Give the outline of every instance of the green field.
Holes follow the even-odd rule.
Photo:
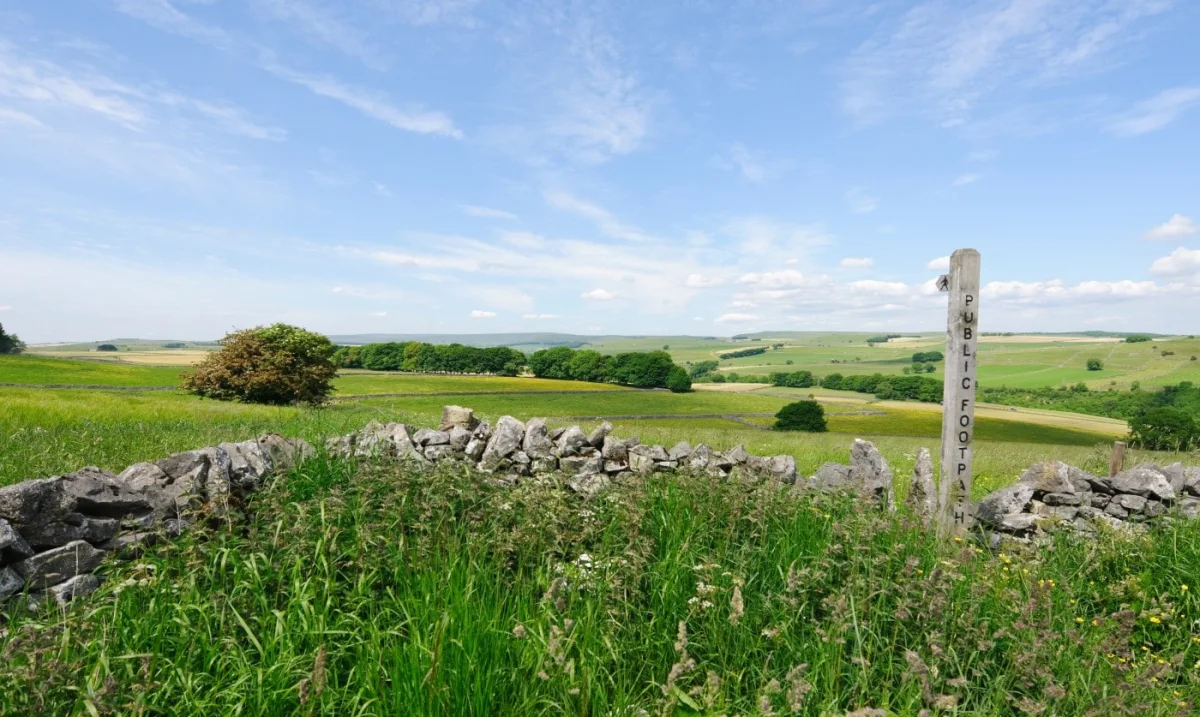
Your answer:
[[[794,454],[802,471],[810,473],[827,460],[846,462],[852,437],[864,437],[878,442],[896,464],[899,476],[909,469],[918,446],[937,448],[941,415],[931,406],[911,404],[865,406],[861,396],[817,389],[767,389],[750,393],[641,391],[602,385],[537,379],[463,376],[424,376],[354,372],[337,379],[342,398],[321,409],[257,406],[204,400],[175,391],[128,391],[0,386],[0,484],[73,470],[90,464],[117,471],[134,462],[156,459],[173,452],[274,432],[303,437],[311,441],[357,429],[372,419],[433,425],[445,403],[468,405],[491,421],[506,413],[524,419],[540,415],[555,424],[596,422],[571,417],[613,417],[619,432],[670,445],[680,440],[708,443],[721,450],[741,443],[754,452]],[[1112,434],[1067,426],[1042,425],[1036,415],[1017,419],[978,418],[977,486],[983,490],[1007,484],[1036,459],[1059,458],[1102,470]],[[161,369],[28,357],[6,357],[0,363],[29,382],[66,384],[81,364],[91,384],[142,386],[163,381]],[[773,415],[782,405],[814,392],[827,402],[831,433],[822,435],[779,434],[744,424],[770,425],[771,420],[754,414]],[[837,415],[860,412],[865,407],[885,415]],[[1153,460],[1174,460],[1175,456],[1155,456]],[[1151,458],[1135,454],[1134,461]]]

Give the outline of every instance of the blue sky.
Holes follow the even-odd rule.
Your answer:
[[[983,255],[982,328],[997,331],[1106,329],[1196,333],[1200,323],[1200,4],[1181,0],[799,1],[559,2],[528,0],[128,0],[48,3],[17,0],[0,8],[0,322],[32,342],[120,336],[214,338],[231,329],[283,320],[330,333],[545,331],[722,335],[754,330],[934,330],[944,324],[945,300],[931,289],[941,256],[970,245]]]

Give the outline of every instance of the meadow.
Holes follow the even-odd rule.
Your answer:
[[[1198,524],[1176,524],[1144,538],[1103,534],[1086,542],[1063,534],[1043,550],[991,553],[965,542],[940,541],[915,520],[866,510],[853,498],[794,493],[784,486],[669,475],[628,483],[591,501],[550,482],[499,488],[464,470],[412,471],[393,465],[355,464],[319,457],[281,477],[251,499],[239,529],[199,527],[131,562],[108,564],[100,591],[66,611],[37,615],[13,609],[0,630],[0,713],[11,714],[437,715],[442,714],[900,714],[1189,714],[1200,699],[1200,601],[1193,589],[1200,552]]]

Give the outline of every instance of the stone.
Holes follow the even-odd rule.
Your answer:
[[[352,433],[341,436],[336,436],[327,438],[324,443],[326,452],[330,455],[342,458],[347,458],[354,455],[357,438],[357,434]]]
[[[1062,493],[1073,494],[1077,491],[1070,478],[1069,466],[1061,462],[1037,463],[1026,470],[1018,481],[1023,484],[1030,485],[1034,490],[1034,497],[1040,497],[1048,493]]]
[[[575,475],[586,475],[603,473],[603,459],[598,456],[567,456],[559,459],[560,468],[567,473]]]
[[[1155,518],[1161,516],[1166,513],[1166,507],[1162,502],[1150,500],[1146,502],[1142,509],[1142,514],[1149,518]]]
[[[98,589],[100,582],[96,576],[88,574],[75,576],[64,582],[49,588],[45,592],[45,598],[60,608],[65,606],[74,599],[84,597],[94,592]]]
[[[550,438],[548,428],[542,419],[534,418],[527,422],[523,443],[523,449],[525,453],[534,458],[543,458],[553,456],[555,444]]]
[[[628,450],[624,442],[610,436],[606,436],[601,451],[602,456],[605,460],[623,462],[627,460]]]
[[[1143,510],[1147,503],[1146,498],[1140,496],[1128,494],[1124,494],[1118,496],[1114,499],[1116,503],[1129,512],[1139,512]]]
[[[1200,500],[1192,498],[1185,498],[1179,502],[1178,507],[1179,514],[1190,520],[1195,520],[1200,517]]]
[[[1148,497],[1153,497],[1163,501],[1174,501],[1177,496],[1166,476],[1154,466],[1142,465],[1122,471],[1111,479],[1113,488],[1116,492],[1132,494]]]
[[[577,493],[586,498],[591,498],[597,495],[606,489],[611,485],[612,481],[609,477],[603,474],[582,474],[574,476],[568,483],[568,486]]]
[[[13,569],[24,579],[30,590],[40,590],[93,570],[102,562],[105,553],[84,541],[80,540],[33,556],[13,565]]]
[[[1129,517],[1128,511],[1121,505],[1119,501],[1114,499],[1105,507],[1104,512],[1108,515],[1123,520]]]
[[[654,471],[655,461],[648,456],[641,454],[629,453],[629,466],[632,472],[639,474],[648,474]]]
[[[277,434],[267,434],[257,439],[261,450],[269,456],[273,468],[278,471],[285,471],[290,469],[300,462],[309,458],[315,453],[312,446],[302,439],[289,439]]]
[[[32,556],[36,552],[21,535],[13,530],[7,536],[6,544],[0,550],[0,565],[8,563],[14,563]],[[7,525],[7,521],[0,519],[0,524]]]
[[[426,447],[423,452],[423,456],[430,461],[436,462],[455,453],[452,447],[448,442],[441,444],[433,444]]]
[[[114,518],[121,518],[127,515],[144,513],[151,509],[144,495],[132,490],[111,473],[92,467],[87,467],[73,473],[62,476],[61,483],[65,508],[69,510],[91,516]]]
[[[510,455],[522,445],[525,429],[524,424],[510,416],[502,416],[497,422],[481,458],[482,464],[486,467],[492,467],[498,465],[500,461]]]
[[[1200,468],[1187,468],[1184,472],[1184,483],[1183,492],[1191,496],[1200,497]]]
[[[486,450],[486,441],[478,438],[472,438],[468,443],[464,450],[465,455],[472,460],[477,462],[480,461]]]
[[[1022,512],[1029,505],[1034,493],[1034,487],[1026,483],[1018,483],[1011,486],[997,490],[982,499],[976,507],[975,516],[978,521],[992,527],[997,527],[1001,524],[1004,517]]]
[[[587,435],[577,426],[571,426],[563,433],[557,441],[557,452],[560,457],[578,455],[584,447],[589,445]]]
[[[471,439],[471,432],[462,426],[453,426],[449,432],[449,446],[456,452],[463,452]]]
[[[739,444],[724,453],[724,457],[737,466],[746,462],[749,456],[743,444]]]
[[[23,589],[24,583],[24,579],[15,571],[8,567],[0,567],[0,602]]]
[[[19,532],[42,524],[56,522],[72,512],[64,499],[61,480],[57,478],[30,480],[0,488],[0,517],[6,520]]]
[[[15,531],[7,520],[0,518],[0,554],[21,539],[21,536]]]
[[[936,517],[938,497],[934,478],[931,454],[927,448],[919,448],[908,494],[905,503],[918,516],[927,523]]]
[[[1012,513],[999,516],[997,520],[993,523],[988,523],[994,528],[1006,532],[1010,532],[1019,533],[1028,531],[1036,527],[1040,516],[1027,513]]]
[[[694,470],[701,471],[707,468],[713,455],[712,449],[704,444],[699,444],[693,448],[688,459],[688,466]]]
[[[1073,493],[1046,493],[1042,498],[1044,503],[1051,506],[1077,506],[1081,505],[1081,500],[1079,496]]]
[[[1109,503],[1113,496],[1100,493],[1094,493],[1090,495],[1090,506],[1096,508],[1104,508]]]
[[[1177,496],[1182,493],[1186,478],[1184,467],[1179,461],[1165,467],[1161,467],[1160,471],[1164,474],[1176,495]]]
[[[685,441],[681,441],[668,450],[668,455],[671,460],[680,461],[686,460],[690,455],[692,451],[690,444]]]
[[[851,451],[851,479],[860,485],[862,491],[888,510],[895,510],[893,474],[886,460],[872,443],[855,438]]]
[[[612,424],[608,421],[604,421],[593,429],[587,436],[587,443],[593,447],[598,449],[602,447],[605,439],[613,430]]]
[[[450,441],[450,436],[448,431],[435,431],[426,428],[422,428],[413,434],[412,441],[416,444],[422,447],[426,447],[434,445],[448,445]]]
[[[176,485],[175,479],[154,463],[137,463],[127,467],[117,478],[144,495],[152,508],[146,515],[125,521],[129,523],[143,523],[147,524],[178,514],[180,501],[185,508],[200,504],[199,489],[192,483]]]
[[[490,424],[486,421],[482,421],[471,431],[471,437],[474,439],[481,439],[486,443],[490,438],[492,433]]]
[[[768,459],[767,470],[770,477],[784,484],[794,484],[796,481],[797,473],[795,460],[793,456],[787,455],[777,455]]]
[[[255,439],[236,443],[222,443],[217,446],[230,457],[230,477],[231,485],[235,492],[247,493],[256,491],[265,477],[272,471],[273,467],[269,456]]]
[[[639,445],[628,449],[629,455],[637,455],[645,457],[655,462],[660,462],[669,461],[670,458],[665,448],[660,445]]]
[[[549,436],[552,441],[557,442],[561,436],[565,433],[566,429],[565,427],[560,427],[551,430]]]
[[[605,460],[603,465],[604,473],[620,473],[628,470],[629,466],[627,462],[623,461],[619,461]]]
[[[640,445],[640,440],[637,436],[633,436],[628,438],[623,441],[627,449],[636,446]]]
[[[815,488],[823,490],[837,490],[849,486],[852,481],[850,466],[831,462],[827,462],[819,468],[810,481]]]
[[[172,518],[163,522],[163,530],[166,535],[171,538],[176,538],[183,534],[191,524],[188,520],[181,518]]]
[[[119,520],[112,518],[97,518],[75,513],[67,516],[65,520],[38,526],[27,530],[24,537],[35,550],[42,550],[62,546],[75,541],[83,540],[93,544],[105,543],[115,537],[119,529]]]
[[[476,418],[472,409],[453,405],[443,406],[441,414],[440,431],[444,432],[448,432],[455,427],[459,427],[469,431],[475,428],[479,425],[479,420]]]
[[[551,455],[545,457],[537,458],[533,458],[530,467],[531,473],[536,474],[547,474],[555,472],[558,468],[558,460],[556,456]]]
[[[673,472],[678,468],[678,463],[674,461],[655,461],[654,466],[654,472]]]

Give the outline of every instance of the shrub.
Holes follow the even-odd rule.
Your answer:
[[[755,347],[719,354],[719,359],[731,359],[765,354],[768,349],[765,347]]]
[[[578,350],[572,357],[568,367],[570,378],[580,381],[591,382],[606,382],[609,377],[609,358],[594,350]]]
[[[1098,358],[1089,358],[1086,363],[1086,367],[1088,371],[1099,371],[1103,369],[1103,362]]]
[[[842,388],[843,375],[839,373],[832,373],[820,380],[820,385],[828,389],[837,390]]]
[[[1166,407],[1152,409],[1130,420],[1130,442],[1136,446],[1153,450],[1170,450],[1185,451],[1196,445],[1200,445],[1200,432],[1193,418],[1185,411],[1175,408]]]
[[[16,334],[6,334],[1,323],[0,326],[0,354],[18,354],[25,350],[25,345]]]
[[[228,334],[222,341],[223,347],[205,358],[192,372],[183,374],[183,388],[197,395],[217,399],[277,405],[297,403],[319,404],[325,401],[332,389],[331,381],[338,371],[330,359],[336,348],[325,336],[285,324],[276,324],[269,327],[258,327]]]
[[[789,404],[780,409],[776,416],[775,430],[789,431],[824,432],[828,430],[823,407],[815,401],[807,400]]]
[[[163,349],[180,349],[185,348],[186,344],[181,342],[171,342],[167,343],[163,343]]]
[[[690,375],[693,380],[709,374],[716,370],[719,366],[719,362],[715,360],[696,361],[691,367]]]
[[[692,383],[688,373],[681,367],[677,365],[673,365],[667,373],[666,387],[672,392],[677,393],[682,393],[690,391]]]
[[[1134,334],[1126,337],[1125,342],[1128,343],[1133,343],[1148,342],[1152,340],[1152,337],[1142,334]]]
[[[912,355],[912,359],[913,363],[932,363],[939,362],[944,360],[944,353],[937,351],[931,351],[927,352],[917,352]]]
[[[116,345],[110,344],[101,344],[96,347],[96,351],[103,352],[116,352],[120,350]]]
[[[722,373],[715,373],[708,374],[712,383],[726,383],[726,376]]]

